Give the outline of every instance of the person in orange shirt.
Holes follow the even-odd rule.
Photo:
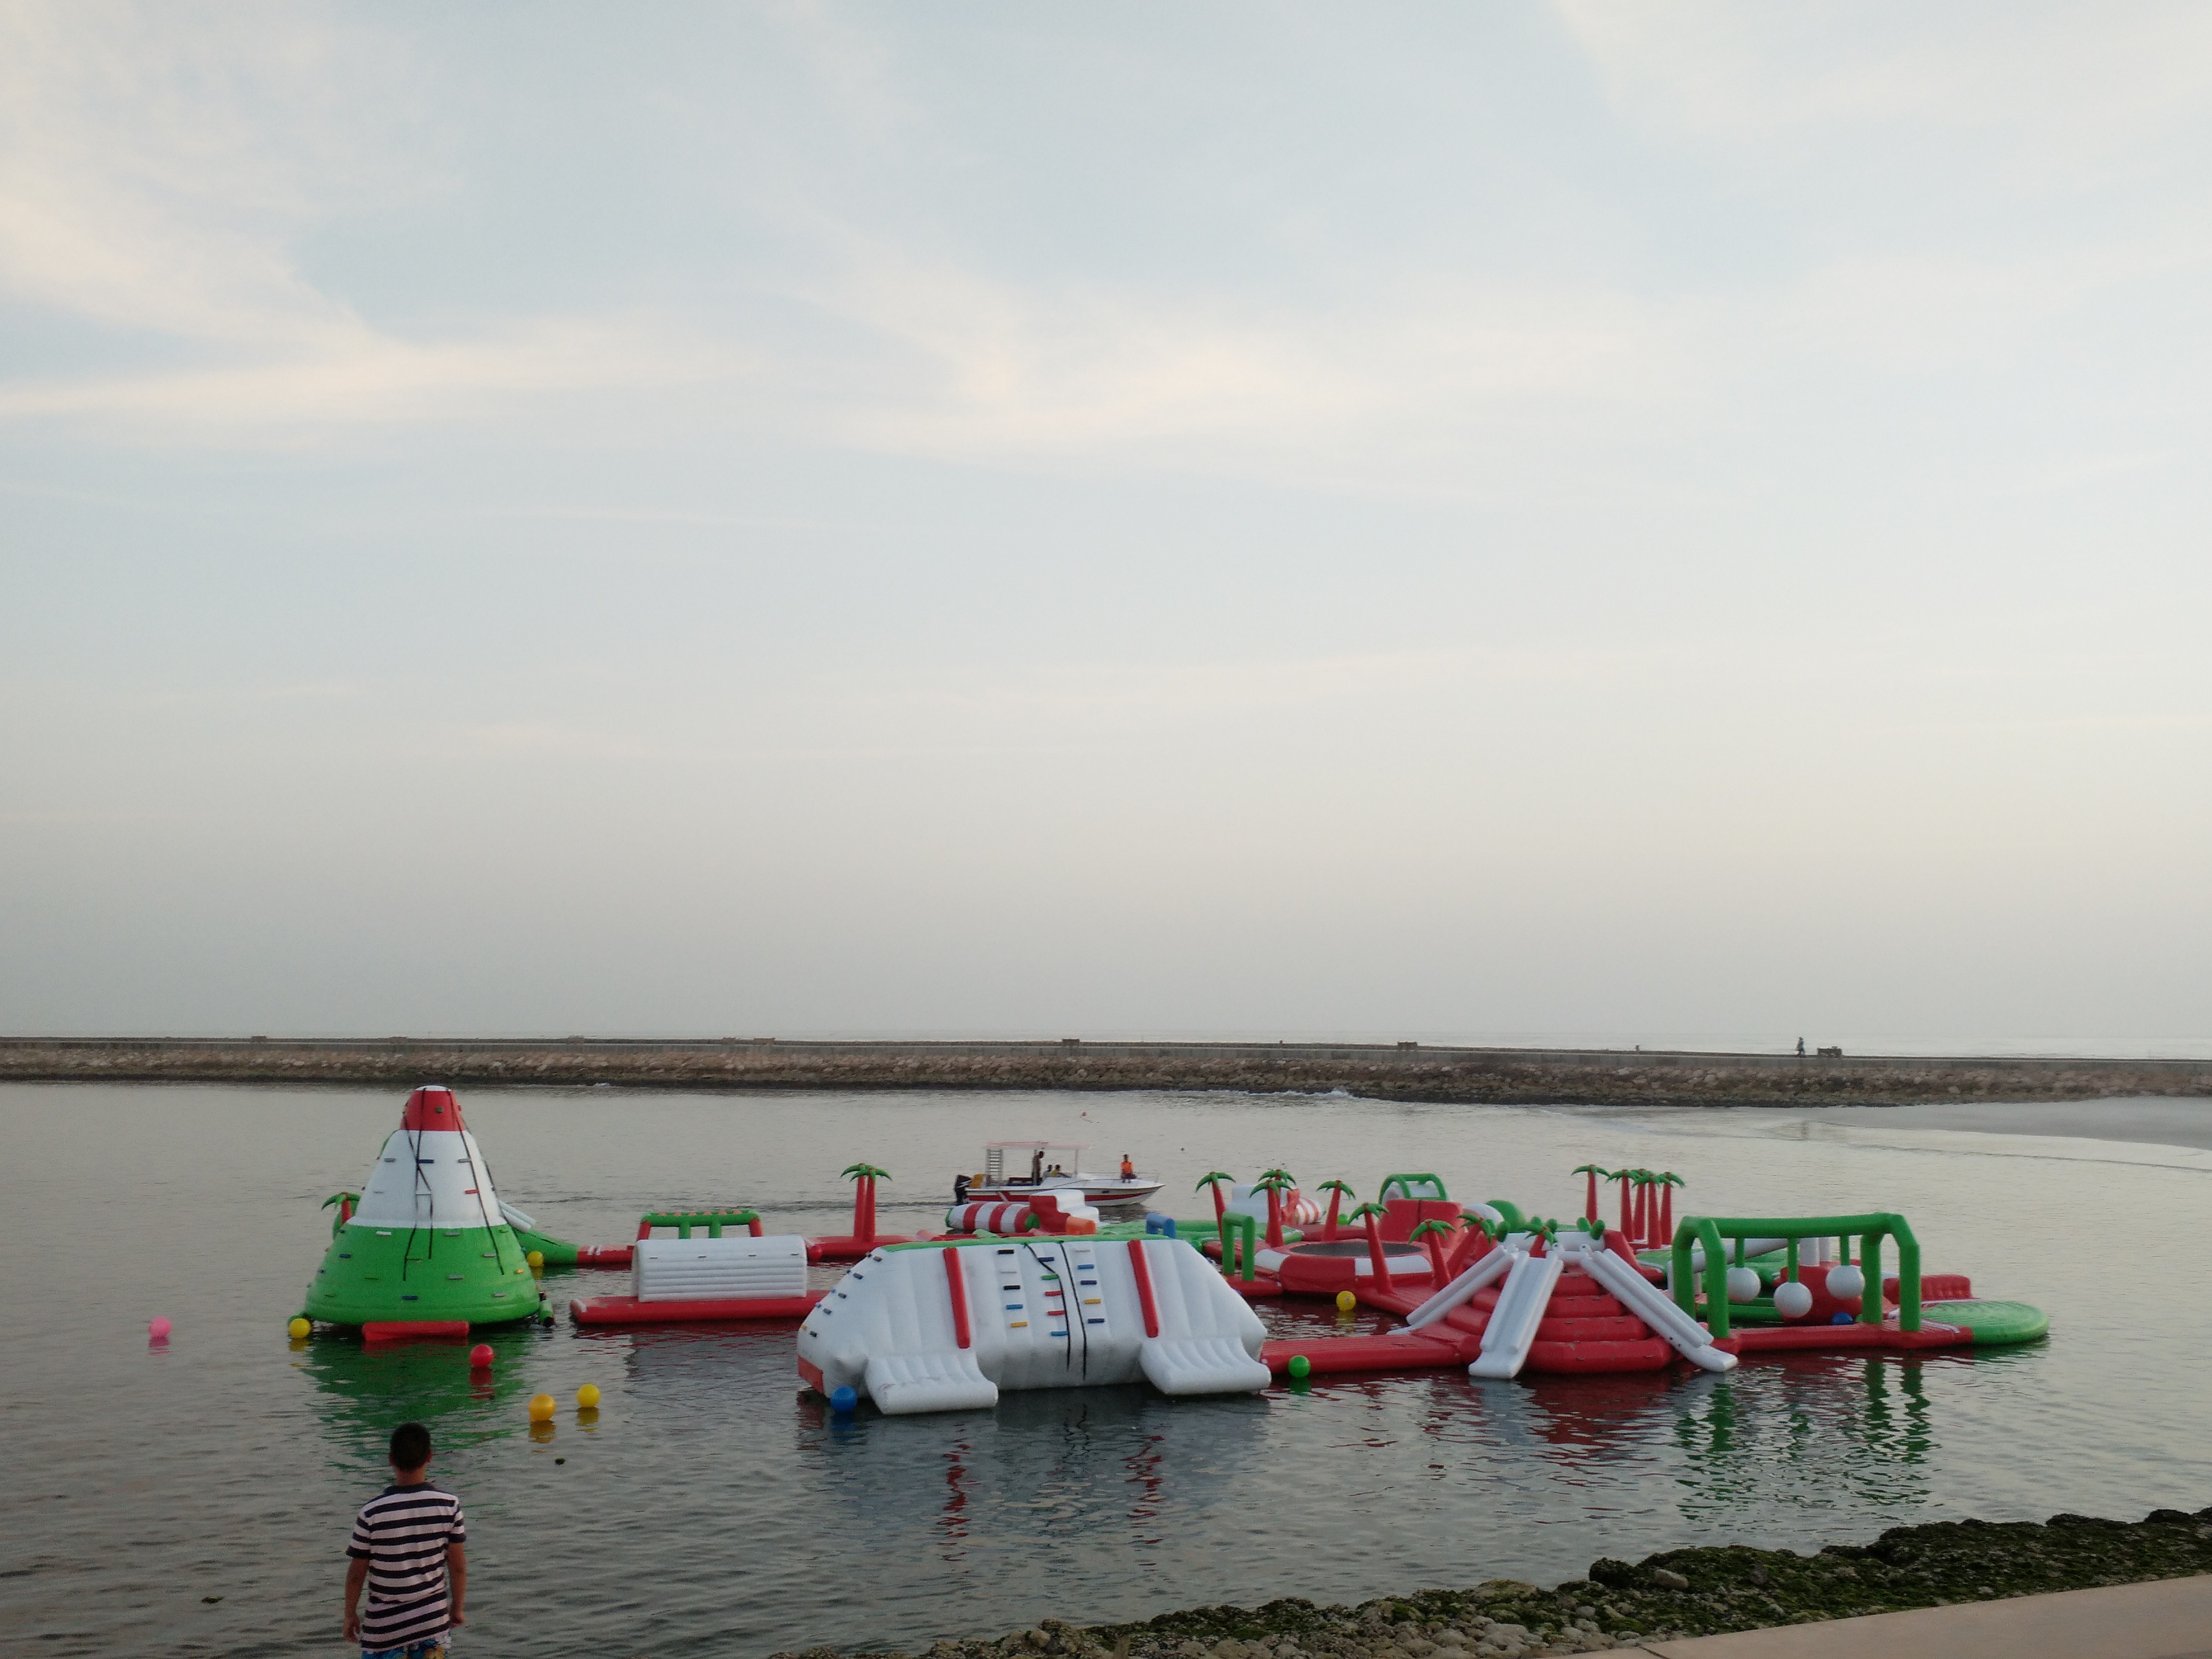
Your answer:
[[[1133,1180],[1135,1176],[1134,1166],[1129,1156],[1125,1152],[1121,1159],[1120,1170],[1121,1178],[1125,1182]]]

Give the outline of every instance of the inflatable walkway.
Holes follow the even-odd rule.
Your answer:
[[[1174,1240],[1026,1236],[880,1248],[857,1266],[807,1316],[798,1336],[798,1368],[805,1382],[825,1395],[848,1386],[890,1414],[993,1407],[1001,1390],[1125,1384],[1143,1379],[1170,1396],[1257,1391],[1269,1385],[1270,1370],[1258,1359],[1263,1328],[1247,1304],[1189,1244]]]

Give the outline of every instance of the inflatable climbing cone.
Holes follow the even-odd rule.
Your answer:
[[[360,1194],[338,1194],[331,1242],[307,1291],[305,1311],[311,1318],[343,1325],[495,1323],[537,1316],[542,1299],[522,1248],[505,1219],[487,1167],[450,1089],[434,1085],[416,1089],[407,1099],[399,1127],[387,1138]]]

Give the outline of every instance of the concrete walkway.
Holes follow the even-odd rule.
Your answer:
[[[1642,1650],[1662,1659],[2212,1659],[2212,1575],[1917,1610],[1648,1644]]]

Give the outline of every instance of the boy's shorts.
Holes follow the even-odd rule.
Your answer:
[[[362,1649],[362,1659],[447,1659],[447,1637],[442,1634],[404,1646],[378,1650]]]

